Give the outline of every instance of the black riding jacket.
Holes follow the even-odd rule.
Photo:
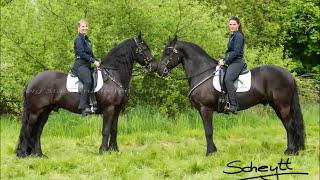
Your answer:
[[[224,59],[224,63],[228,65],[232,63],[232,62],[236,60],[241,59],[243,58],[244,50],[244,38],[243,34],[239,31],[238,31],[236,32],[235,32],[230,36],[227,48],[226,55]]]
[[[89,36],[83,35],[85,34],[78,33],[78,35],[75,40],[74,43],[75,60],[90,65],[89,62],[94,63],[92,62],[96,61],[96,57],[94,55],[92,50],[92,46],[91,42],[88,37]]]

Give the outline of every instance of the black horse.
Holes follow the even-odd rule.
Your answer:
[[[305,135],[303,117],[300,108],[297,86],[294,78],[286,69],[272,65],[266,65],[251,69],[252,77],[251,89],[247,92],[236,93],[241,111],[257,104],[269,104],[275,111],[277,115],[281,120],[287,132],[287,148],[284,154],[298,154],[298,151],[305,148]],[[205,51],[195,44],[188,42],[180,41],[175,37],[173,40],[169,41],[164,50],[161,62],[158,66],[158,75],[163,76],[168,75],[169,71],[176,66],[181,63],[188,78],[190,89],[189,97],[192,104],[199,112],[203,121],[207,145],[207,155],[208,155],[218,150],[213,142],[212,116],[214,111],[217,111],[218,105],[218,100],[221,93],[214,89],[212,85],[212,77],[208,78],[214,72],[214,68],[218,65],[218,62],[209,56]]]
[[[99,152],[102,153],[109,150],[118,151],[117,140],[117,133],[118,117],[120,112],[124,107],[128,101],[128,90],[133,68],[134,60],[136,60],[140,65],[145,66],[151,71],[156,71],[157,67],[157,63],[151,52],[148,45],[141,37],[140,32],[137,37],[128,39],[124,41],[110,51],[103,59],[101,64],[103,73],[103,85],[101,89],[95,93],[98,106],[103,116],[102,141]],[[67,74],[59,71],[46,71],[34,77],[27,86],[24,93],[24,111],[18,144],[16,151],[17,157],[25,157],[30,155],[35,156],[43,156],[40,140],[43,128],[48,118],[51,111],[56,111],[60,108],[66,109],[72,112],[80,114],[82,112],[78,109],[79,99],[79,93],[72,93],[67,91],[66,86]]]

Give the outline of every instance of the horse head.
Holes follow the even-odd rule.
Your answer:
[[[157,64],[156,60],[152,54],[152,53],[147,43],[143,40],[141,36],[141,32],[139,32],[134,39],[135,43],[136,43],[136,47],[135,51],[136,55],[136,59],[139,64],[143,66],[146,66],[149,72],[153,72],[157,70],[157,68],[158,64]]]
[[[168,75],[171,69],[175,67],[182,62],[182,60],[181,62],[183,56],[182,52],[177,46],[177,36],[175,36],[173,40],[169,40],[167,44],[164,49],[162,58],[160,64],[158,65],[158,69],[157,71],[160,76],[164,76]]]

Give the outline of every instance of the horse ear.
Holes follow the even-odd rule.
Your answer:
[[[176,42],[177,40],[177,35],[175,34],[173,41]]]
[[[141,40],[141,31],[139,31],[138,35],[137,33],[137,38]]]

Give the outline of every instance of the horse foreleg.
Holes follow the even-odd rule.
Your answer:
[[[99,150],[99,153],[102,154],[107,151],[108,151],[109,147],[108,146],[108,142],[110,134],[111,126],[113,118],[114,113],[115,111],[115,107],[113,106],[109,106],[105,108],[104,107],[103,114],[103,120],[102,137],[102,143]]]
[[[110,150],[115,151],[119,151],[118,149],[117,140],[117,136],[118,124],[118,120],[120,112],[120,109],[117,109],[114,114],[111,127],[110,139],[109,146]]]
[[[213,110],[207,107],[203,106],[202,106],[199,111],[202,119],[205,131],[205,135],[207,144],[207,150],[206,154],[207,156],[217,151],[217,149],[214,143],[213,142],[213,135],[212,120]]]

